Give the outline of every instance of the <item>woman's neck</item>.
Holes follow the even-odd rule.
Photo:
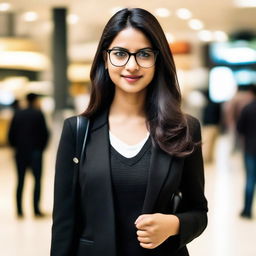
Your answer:
[[[146,94],[144,90],[143,92],[136,94],[126,93],[120,92],[116,92],[112,103],[110,109],[110,115],[115,115],[129,117],[136,116],[145,117],[145,100]]]
[[[132,145],[136,144],[146,137],[148,132],[146,123],[145,104],[145,99],[146,93],[134,94],[121,92],[116,93],[110,108],[109,119],[109,130],[119,139],[127,144]]]

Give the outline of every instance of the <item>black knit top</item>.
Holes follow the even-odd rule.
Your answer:
[[[148,255],[148,250],[141,247],[137,238],[137,230],[134,223],[137,218],[141,215],[143,205],[147,186],[148,174],[150,164],[151,152],[151,139],[149,137],[145,144],[137,155],[131,158],[126,158],[119,153],[111,146],[111,167],[115,213],[116,218],[117,256],[134,256],[132,255],[141,256]]]

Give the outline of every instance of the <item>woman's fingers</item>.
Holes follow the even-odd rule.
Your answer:
[[[138,230],[137,232],[137,236],[140,237],[147,237],[148,236],[148,232],[143,230]]]
[[[138,241],[142,243],[150,243],[151,242],[150,238],[146,237],[138,237]]]
[[[140,243],[140,246],[146,249],[153,249],[157,247],[152,243]]]

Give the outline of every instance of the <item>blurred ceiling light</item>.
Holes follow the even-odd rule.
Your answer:
[[[113,15],[125,7],[116,6],[118,7],[114,7],[110,9],[111,16],[112,15]]]
[[[236,6],[240,8],[245,8],[256,7],[256,0],[234,0],[235,7]]]
[[[46,69],[49,65],[49,61],[47,57],[40,53],[33,52],[9,51],[1,51],[0,54],[0,67],[3,68],[21,69],[23,70],[40,71]]]
[[[36,52],[40,51],[40,48],[37,43],[32,40],[23,38],[2,37],[0,37],[0,38],[0,51],[27,51]]]
[[[21,76],[11,76],[6,78],[0,83],[1,89],[12,92],[16,95],[27,85],[28,81],[29,81],[27,77]]]
[[[167,8],[157,8],[155,12],[157,16],[162,17],[169,17],[171,13],[170,12]]]
[[[18,38],[10,38],[6,37],[4,38],[0,38],[0,68],[8,68],[28,70],[37,71],[43,70],[49,67],[49,62],[48,58],[44,55],[40,53],[40,48],[37,43],[30,39]]]
[[[90,79],[90,74],[91,66],[92,65],[88,64],[72,63],[74,64],[70,64],[68,68],[68,77],[70,81],[75,82],[88,82]]]
[[[9,3],[8,3],[2,2],[4,3],[0,3],[0,12],[4,12],[10,10],[11,6]]]
[[[51,95],[53,92],[53,83],[50,81],[29,81],[31,82],[27,82],[26,89],[27,92],[32,92],[32,91],[41,95]]]
[[[174,35],[168,32],[166,32],[165,35],[168,42],[168,43],[172,43],[176,40],[175,39]]]
[[[208,42],[213,40],[213,33],[211,31],[207,30],[203,30],[198,32],[198,36],[201,41]]]
[[[223,31],[214,31],[213,34],[214,40],[220,42],[224,42],[228,41],[228,35]]]
[[[69,14],[67,17],[67,23],[71,25],[77,24],[79,20],[79,16],[75,14]]]
[[[192,16],[192,15],[191,11],[185,8],[181,8],[176,11],[176,15],[181,19],[182,19],[186,20],[191,18]]]
[[[197,19],[192,19],[188,21],[188,24],[191,29],[195,30],[199,30],[203,28],[204,26],[203,22],[201,20]]]
[[[198,107],[202,107],[204,105],[205,101],[203,94],[199,91],[198,90],[194,90],[190,92],[189,93],[187,97],[187,101],[188,99],[189,104],[191,104],[191,106]]]
[[[14,95],[11,92],[3,90],[0,89],[0,104],[7,105],[9,105],[13,103],[15,99]]]
[[[25,12],[23,15],[23,19],[27,22],[33,22],[37,20],[38,18],[38,14],[36,12],[32,12],[32,11],[30,12]]]
[[[42,22],[41,29],[42,29],[42,33],[47,33],[47,34],[51,32],[52,32],[53,29],[53,25],[52,21],[44,21],[46,22]]]

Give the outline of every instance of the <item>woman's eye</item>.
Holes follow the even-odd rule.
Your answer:
[[[137,57],[142,58],[148,58],[152,56],[152,52],[146,51],[141,51],[137,53]]]
[[[124,51],[114,51],[113,54],[117,57],[126,57],[127,55],[128,54]]]

